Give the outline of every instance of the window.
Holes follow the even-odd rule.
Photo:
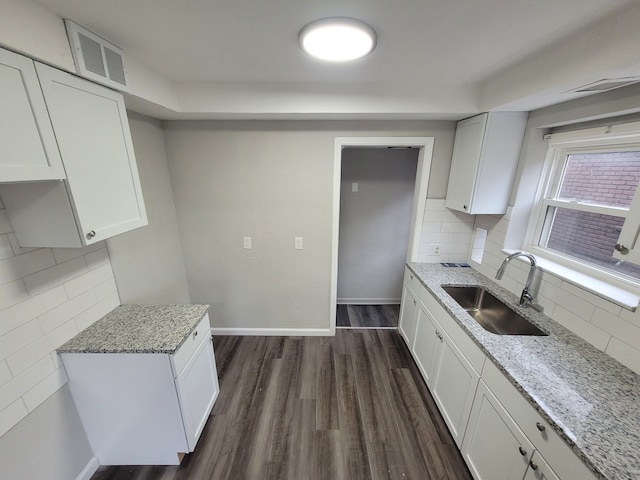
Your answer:
[[[541,256],[597,278],[605,280],[614,278],[623,283],[640,286],[640,266],[614,257],[614,250],[629,211],[640,180],[640,123],[547,135],[549,143],[546,168],[539,191],[538,214],[534,216],[536,222],[529,249]]]

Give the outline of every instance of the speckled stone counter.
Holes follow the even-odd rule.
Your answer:
[[[449,268],[436,264],[409,263],[409,267],[426,287],[522,394],[565,440],[573,450],[599,477],[609,479],[640,479],[640,377],[617,361],[595,348],[550,318],[530,308],[520,307],[516,296],[470,268]],[[546,332],[550,336],[527,336],[495,335],[485,330],[440,287],[444,285],[483,285],[497,297]]]
[[[60,353],[172,353],[179,348],[206,313],[209,305],[154,305],[150,306],[136,305],[121,305],[74,337],[56,350]]]

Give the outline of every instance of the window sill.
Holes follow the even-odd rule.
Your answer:
[[[538,268],[574,285],[630,311],[635,311],[640,303],[640,295],[613,285],[552,261],[546,258],[535,255],[536,263]],[[514,249],[503,249],[502,252],[506,254],[511,254],[519,251]],[[526,260],[520,257],[516,259],[523,262]]]

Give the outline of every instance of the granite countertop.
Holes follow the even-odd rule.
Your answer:
[[[174,353],[182,344],[208,311],[209,305],[121,305],[74,337],[56,350],[60,353]]]
[[[598,477],[610,479],[640,479],[640,376],[583,340],[547,316],[532,309],[520,307],[516,296],[471,268],[447,268],[438,264],[408,263],[409,267],[426,287],[520,392],[566,441],[573,450]],[[440,285],[483,285],[497,297],[545,331],[549,336],[529,336],[495,335],[485,330],[442,289]]]

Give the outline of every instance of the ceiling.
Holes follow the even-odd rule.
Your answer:
[[[585,61],[574,67],[573,77],[559,75],[555,85],[548,84],[548,75],[529,75],[526,82],[518,82],[519,70],[526,72],[526,64],[552,58],[564,47],[569,55],[585,45],[570,47],[574,37],[589,42],[589,32],[606,23],[607,42],[622,42],[618,17],[624,19],[627,11],[637,12],[638,0],[289,0],[92,0],[36,0],[39,4],[65,18],[69,18],[121,47],[131,59],[143,64],[171,86],[178,100],[161,115],[196,118],[283,116],[389,117],[456,119],[486,109],[532,109],[570,99],[561,95],[562,89],[598,80],[605,74],[640,74],[640,51],[635,58],[621,58],[617,64],[607,61],[584,68]],[[328,16],[351,16],[369,23],[378,32],[378,48],[369,56],[350,64],[329,64],[306,57],[297,44],[297,32],[309,21]],[[523,89],[523,83],[531,83],[524,92],[508,95],[505,89]],[[491,87],[507,83],[498,93]],[[563,64],[553,59],[553,66]]]

